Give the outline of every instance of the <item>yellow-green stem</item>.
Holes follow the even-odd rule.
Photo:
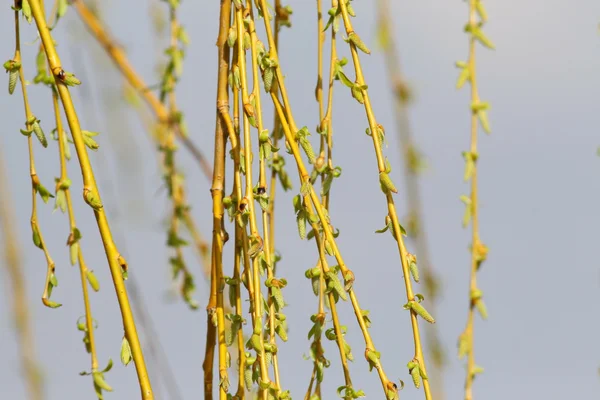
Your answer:
[[[215,341],[214,336],[218,332],[219,354],[219,399],[227,399],[226,388],[228,384],[226,361],[227,355],[224,328],[223,293],[223,273],[222,256],[224,240],[223,217],[224,213],[223,204],[223,196],[225,175],[226,138],[227,133],[220,115],[222,107],[227,108],[229,103],[229,99],[227,87],[227,77],[229,66],[230,53],[226,41],[231,19],[231,0],[222,0],[220,9],[219,30],[216,44],[218,49],[218,71],[217,94],[216,125],[215,130],[213,176],[211,190],[213,202],[213,216],[211,292],[207,310],[208,314],[207,335],[211,342],[207,342],[206,355],[204,363],[205,379],[205,398],[212,399],[213,362]],[[216,328],[211,317],[214,312],[217,314]]]
[[[397,241],[407,298],[409,302],[415,299],[412,287],[411,276],[407,260],[407,251],[402,236],[400,225],[391,191],[387,190],[385,194],[389,216],[392,222],[393,228]],[[364,101],[364,107],[369,124],[379,173],[386,173],[385,161],[382,152],[382,148],[377,130],[378,125],[373,111],[367,90],[362,90]],[[417,313],[411,309],[410,316],[413,334],[415,353],[414,357],[418,362],[419,366],[426,376],[426,365],[422,350],[421,338],[418,324]],[[363,74],[357,47],[351,40],[349,43],[356,75],[356,84],[360,86],[366,85],[365,79]],[[347,36],[355,35],[348,11],[347,3],[340,1],[340,7]],[[426,399],[431,400],[432,398],[429,379],[423,379],[423,385]]]
[[[86,322],[86,328],[89,340],[89,346],[91,358],[91,368],[92,372],[96,372],[98,367],[93,321],[89,296],[88,284],[86,275],[88,270],[83,257],[81,246],[79,246],[77,261],[79,263]],[[58,97],[55,91],[52,90],[53,106],[59,146],[59,153],[61,169],[61,174],[57,186],[68,181],[66,156],[65,147],[67,143],[66,133],[63,128],[60,113]],[[76,225],[70,189],[64,189],[69,221],[70,235],[75,235]]]
[[[305,196],[305,203],[310,214],[313,214],[313,206],[319,217],[326,238],[331,245],[335,257],[345,279],[348,292],[352,303],[353,309],[365,341],[366,352],[377,351],[366,326],[361,309],[352,287],[354,277],[351,271],[346,268],[340,253],[338,249],[328,220],[325,216],[323,209],[313,186],[309,183],[310,193]],[[300,180],[303,182],[309,182],[309,175],[302,160],[299,149],[286,118],[283,106],[277,97],[272,92],[271,96],[282,125],[284,132],[299,170]],[[396,385],[388,379],[380,362],[375,365],[385,394],[391,393],[397,393]],[[315,240],[319,242],[320,238],[317,225],[313,225],[313,230],[315,230]],[[325,262],[321,264],[325,267]]]
[[[419,267],[424,284],[424,292],[429,302],[428,311],[435,316],[438,297],[438,279],[431,265],[429,254],[429,247],[424,230],[421,196],[417,177],[419,172],[419,155],[416,149],[410,126],[407,107],[410,100],[410,95],[401,71],[399,58],[394,41],[392,15],[390,0],[379,0],[379,28],[382,34],[382,43],[388,74],[394,93],[394,112],[399,139],[401,154],[405,157],[404,166],[406,190],[406,199],[409,217],[414,228],[410,234],[414,240]],[[430,357],[433,366],[428,375],[432,382],[432,396],[437,400],[443,400],[443,370],[445,365],[443,348],[436,325],[429,325],[425,330]]]
[[[479,234],[478,205],[477,167],[475,162],[471,176],[471,194],[470,199],[472,231],[471,256],[470,281],[469,287],[470,297],[477,288],[477,269],[478,265],[477,254],[477,247],[480,243]],[[475,374],[474,329],[475,302],[470,298],[467,322],[464,332],[465,337],[468,342],[467,365],[465,384],[465,400],[473,400],[473,394],[472,387]],[[475,55],[476,39],[474,35],[470,35],[469,44],[469,53],[468,66],[470,75],[469,79],[471,84],[471,104],[475,104],[479,103],[479,99],[476,76],[476,60]],[[476,113],[472,110],[471,115],[470,150],[471,154],[477,154],[478,117]],[[476,0],[469,0],[469,24],[475,26],[477,13],[476,6]]]
[[[245,110],[250,104],[247,79],[246,57],[243,43],[244,34],[245,30],[243,21],[242,6],[235,11],[236,26],[238,39],[237,44],[238,62],[240,74],[242,98],[241,98],[244,108],[243,120],[244,154],[246,183],[245,188],[245,199],[247,202],[246,206],[248,210],[250,234],[252,238],[259,241],[264,249],[264,243],[258,232],[256,219],[254,197],[252,183],[252,144],[250,132],[250,125],[248,112]],[[257,331],[257,326],[261,326],[261,333],[258,335],[261,343],[260,347],[260,351],[257,352],[260,359],[261,380],[265,383],[270,382],[268,371],[268,367],[265,361],[265,354],[262,331],[262,295],[260,281],[258,257],[252,260],[252,277],[248,277],[248,280],[253,279],[254,289],[254,300],[253,309],[255,316],[254,327]],[[260,389],[260,394],[263,400],[267,400],[268,390]]]
[[[44,48],[63,106],[73,138],[81,169],[84,186],[84,195],[88,198],[94,198],[101,204],[100,194],[95,181],[94,175],[84,142],[76,111],[68,88],[60,78],[64,72],[51,35],[45,20],[39,0],[29,0],[33,14]],[[154,398],[133,316],[129,302],[122,273],[123,268],[126,268],[126,263],[116,248],[104,210],[100,207],[94,210],[94,212],[109,264],[114,285],[120,307],[126,336],[130,344],[143,400],[149,400]]]

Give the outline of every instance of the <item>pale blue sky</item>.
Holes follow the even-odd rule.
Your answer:
[[[596,156],[600,83],[600,4],[592,0],[487,1],[490,20],[485,29],[496,45],[497,51],[478,50],[478,73],[481,98],[491,103],[492,136],[480,136],[480,167],[481,235],[491,251],[479,277],[491,316],[487,322],[476,322],[477,361],[486,371],[475,382],[476,399],[537,398],[549,399],[591,398],[599,393],[600,331],[595,304],[599,304],[597,227],[600,223],[600,159]],[[81,25],[72,9],[55,31],[64,67],[79,75],[85,83],[73,91],[84,129],[100,131],[100,151],[91,155],[118,243],[130,262],[131,276],[139,282],[185,399],[197,398],[201,387],[206,290],[199,280],[197,296],[202,309],[194,313],[179,301],[164,301],[169,284],[165,234],[161,224],[167,208],[154,153],[135,115],[118,100],[119,76]],[[469,189],[462,181],[463,165],[461,153],[469,143],[468,91],[456,92],[454,62],[467,57],[467,39],[462,30],[468,14],[465,1],[394,1],[393,10],[403,67],[417,98],[409,113],[414,132],[430,166],[421,183],[433,263],[444,281],[444,298],[435,316],[451,361],[444,379],[448,399],[462,398],[464,364],[454,356],[456,339],[465,324],[468,292],[469,232],[460,228],[463,209],[458,197]],[[400,397],[420,399],[405,368],[413,350],[408,314],[400,307],[405,303],[395,246],[390,236],[375,236],[387,211],[379,190],[370,140],[363,132],[367,124],[362,109],[345,90],[337,90],[334,115],[335,162],[343,167],[343,174],[333,188],[332,220],[341,231],[339,247],[357,278],[355,286],[362,307],[372,310],[372,334],[389,377],[408,382]],[[64,304],[59,310],[46,309],[39,301],[46,269],[42,253],[32,245],[28,224],[30,204],[26,140],[18,131],[24,120],[20,94],[10,96],[3,89],[0,99],[3,121],[0,146],[9,171],[24,258],[38,354],[45,368],[48,400],[94,398],[90,378],[77,375],[90,367],[75,320],[83,313],[78,271],[68,266],[67,217],[53,212],[51,204],[40,208],[40,223],[54,257],[60,284],[53,297]],[[290,330],[288,343],[280,347],[280,361],[285,371],[282,384],[301,399],[308,384],[312,365],[301,357],[310,348],[306,337],[317,302],[303,273],[315,259],[314,244],[298,240],[289,192],[278,204],[278,247],[284,258],[279,273],[292,283],[285,289]],[[216,61],[217,0],[206,2],[183,1],[181,19],[192,39],[178,95],[194,141],[210,154],[213,132]],[[319,120],[313,93],[316,76],[316,21],[313,0],[292,0],[294,29],[283,31],[280,57],[298,123],[313,128]],[[92,297],[100,362],[118,358],[122,331],[118,307],[91,211],[77,199],[77,220],[84,237],[83,252],[104,288]],[[119,2],[105,1],[106,19],[142,75],[151,83],[157,52],[148,19],[148,3],[166,6],[156,0]],[[7,399],[25,399],[4,283],[0,311],[0,386]],[[343,303],[340,314],[357,359],[351,366],[355,387],[365,390],[368,398],[382,398],[379,383],[362,358],[362,342],[350,306]],[[364,59],[364,70],[378,120],[392,133],[393,114],[380,51]],[[189,156],[182,151],[182,166],[186,171],[194,213],[204,232],[210,232],[210,187]],[[116,390],[105,399],[133,399],[139,395],[133,364],[126,368],[117,363],[106,379]],[[354,1],[356,31],[375,50],[374,1]],[[36,145],[36,159],[41,180],[50,187],[58,172],[57,149],[53,142],[46,150]],[[30,86],[33,110],[49,134],[52,127],[50,92]],[[7,4],[0,21],[0,53],[8,60],[13,52],[13,20]],[[343,381],[334,345],[325,348],[333,366],[326,371],[326,399],[335,398],[335,390]],[[395,134],[389,134],[386,154],[394,165],[393,177],[401,188],[403,184]],[[28,78],[33,78],[35,49],[26,45],[24,58]],[[74,160],[69,168],[76,192],[82,183]],[[24,27],[23,42],[36,38],[34,27]],[[118,112],[107,117],[105,99]],[[399,212],[404,215],[403,196],[397,196]],[[192,253],[187,253],[189,262],[200,275]],[[118,156],[112,155],[111,140],[118,145]],[[169,398],[157,390],[157,399]]]

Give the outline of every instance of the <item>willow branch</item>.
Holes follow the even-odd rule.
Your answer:
[[[87,151],[76,111],[68,88],[67,83],[74,83],[73,77],[63,70],[59,57],[56,51],[53,39],[46,23],[44,14],[39,0],[29,0],[33,14],[56,85],[72,135],[79,161],[83,178],[84,189],[83,193],[84,199],[93,209],[106,254],[120,307],[126,336],[130,344],[135,364],[142,397],[145,400],[149,400],[154,398],[138,335],[126,290],[122,272],[127,269],[127,263],[119,253],[114,242],[106,216],[102,207],[101,199]]]
[[[35,340],[31,322],[29,307],[26,291],[26,282],[24,274],[24,265],[20,252],[14,218],[14,209],[10,197],[11,191],[1,153],[0,156],[0,193],[2,193],[0,204],[0,225],[2,229],[4,262],[8,276],[6,280],[6,293],[12,293],[12,307],[20,358],[21,367],[25,375],[26,386],[30,400],[42,400],[44,396],[43,380],[39,364],[36,357]]]
[[[410,101],[410,92],[401,71],[400,62],[393,34],[392,12],[389,0],[380,0],[378,9],[379,13],[379,26],[388,76],[394,95],[394,114],[399,140],[400,152],[404,157],[405,193],[409,218],[409,234],[414,240],[420,270],[424,285],[424,292],[429,301],[428,309],[433,315],[437,314],[437,303],[439,295],[439,279],[434,270],[430,260],[429,244],[424,229],[421,193],[418,182],[418,176],[421,165],[421,157],[416,148],[409,120],[408,109]],[[433,365],[429,373],[432,383],[432,394],[435,399],[443,400],[443,370],[445,366],[445,358],[443,346],[440,339],[437,325],[428,325],[425,330],[427,345]]]

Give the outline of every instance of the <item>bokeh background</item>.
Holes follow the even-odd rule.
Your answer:
[[[485,1],[490,19],[485,29],[498,50],[477,49],[480,96],[491,103],[492,136],[481,134],[479,155],[481,236],[491,252],[478,277],[491,315],[487,322],[476,322],[476,359],[486,372],[475,381],[475,398],[490,400],[529,398],[559,399],[596,397],[600,390],[598,237],[600,193],[600,160],[595,153],[598,146],[600,75],[600,3],[594,0]],[[117,243],[130,263],[130,276],[137,284],[174,373],[183,399],[201,398],[207,292],[196,257],[190,249],[185,255],[197,276],[200,311],[194,312],[170,292],[168,257],[163,223],[168,207],[154,148],[137,116],[122,99],[122,78],[71,9],[54,31],[65,68],[75,72],[84,84],[72,90],[84,129],[99,131],[100,151],[91,154]],[[416,140],[429,165],[421,180],[426,231],[431,245],[433,264],[444,285],[436,319],[449,360],[444,379],[447,400],[462,398],[465,365],[456,358],[456,340],[466,321],[469,265],[469,232],[461,227],[463,206],[458,197],[466,192],[461,153],[469,144],[469,91],[455,91],[455,61],[467,58],[467,38],[462,29],[467,19],[467,3],[458,0],[438,2],[393,0],[396,40],[405,74],[416,96],[409,113]],[[389,376],[408,382],[400,397],[420,398],[405,368],[413,353],[412,337],[395,246],[390,235],[375,236],[386,214],[362,107],[338,84],[334,114],[335,161],[344,171],[333,187],[332,221],[341,231],[339,245],[357,279],[355,286],[362,307],[371,310],[372,334]],[[76,322],[83,311],[78,269],[68,266],[68,221],[49,204],[40,206],[40,225],[57,266],[59,285],[52,296],[63,308],[45,309],[40,300],[45,274],[44,254],[32,245],[29,226],[30,192],[26,139],[19,133],[25,119],[20,92],[10,97],[4,89],[0,98],[0,149],[10,177],[10,192],[0,194],[0,202],[10,198],[14,204],[39,357],[45,371],[47,399],[94,399],[91,378],[77,375],[90,366]],[[281,195],[277,210],[277,247],[283,256],[279,273],[291,282],[284,292],[290,329],[289,342],[279,348],[284,384],[297,399],[304,395],[313,365],[301,356],[309,353],[307,335],[317,303],[303,272],[317,260],[313,244],[297,238],[291,193]],[[194,142],[210,155],[213,141],[218,1],[182,2],[180,17],[192,40],[185,59],[184,75],[177,91]],[[139,397],[135,368],[118,363],[122,329],[118,306],[92,213],[80,200],[80,174],[75,159],[70,164],[83,251],[104,288],[91,296],[101,365],[113,358],[116,367],[105,377],[115,390],[105,399],[131,399]],[[316,80],[316,27],[315,0],[291,0],[293,29],[283,29],[280,57],[298,123],[313,128],[319,120],[313,91]],[[156,0],[102,1],[102,16],[147,82],[156,82],[156,65],[167,42],[153,34],[152,17],[157,10],[166,13],[166,4]],[[402,164],[393,127],[392,99],[381,50],[376,45],[376,1],[354,1],[356,29],[374,51],[370,57],[363,57],[365,74],[378,119],[387,129],[394,181],[402,188]],[[8,275],[2,270],[0,291],[0,398],[26,399],[10,310]],[[379,382],[362,357],[363,344],[349,305],[341,304],[341,316],[356,357],[351,369],[355,387],[365,390],[368,398],[382,398]],[[186,173],[194,215],[207,237],[211,230],[209,184],[183,148],[179,161]],[[34,147],[39,176],[48,188],[59,173],[56,141],[46,149]],[[53,127],[50,91],[30,85],[33,110],[48,134]],[[13,15],[7,2],[0,16],[0,55],[9,60],[14,50]],[[325,348],[332,364],[325,374],[325,399],[336,398],[335,389],[344,383],[332,342]],[[36,52],[34,27],[25,25],[22,31],[26,76],[33,79]],[[172,399],[155,380],[160,371],[156,362],[151,367],[158,399]],[[399,212],[405,214],[404,196],[397,195]],[[340,43],[340,55],[348,55],[347,47]]]

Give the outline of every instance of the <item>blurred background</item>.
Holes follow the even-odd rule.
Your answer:
[[[489,319],[483,323],[477,316],[475,338],[476,360],[486,371],[475,380],[476,399],[537,398],[544,399],[591,398],[600,392],[600,350],[598,240],[600,192],[599,126],[600,58],[600,4],[595,0],[485,1],[490,19],[485,29],[498,50],[477,49],[479,91],[482,99],[490,102],[491,135],[479,134],[480,232],[491,252],[478,277],[488,305]],[[207,289],[192,248],[185,253],[199,285],[195,296],[201,307],[194,313],[172,292],[164,223],[169,209],[153,144],[136,114],[123,99],[122,78],[71,8],[53,33],[65,68],[76,73],[84,84],[72,90],[83,129],[99,132],[100,151],[90,153],[116,242],[130,264],[130,277],[139,287],[144,306],[154,322],[156,333],[142,332],[143,343],[160,340],[183,400],[201,397]],[[447,400],[463,397],[464,363],[456,358],[456,342],[467,318],[470,232],[460,227],[464,208],[458,197],[470,190],[463,180],[464,162],[460,154],[469,147],[469,92],[454,90],[458,72],[453,62],[467,59],[467,36],[462,32],[469,13],[466,1],[392,1],[394,35],[405,76],[416,97],[408,110],[416,142],[429,166],[420,178],[426,233],[430,243],[432,263],[442,282],[442,298],[435,317],[449,359],[443,380]],[[408,382],[400,398],[420,398],[405,367],[413,354],[412,336],[396,249],[390,236],[373,233],[382,227],[386,211],[378,185],[376,165],[363,108],[337,83],[334,112],[334,162],[344,170],[333,186],[332,221],[340,230],[339,246],[356,278],[355,288],[362,307],[371,310],[372,335],[390,379]],[[90,366],[76,323],[83,312],[78,268],[70,266],[67,246],[68,219],[49,204],[39,204],[39,223],[57,267],[58,286],[52,298],[64,305],[58,309],[45,309],[40,300],[46,272],[43,254],[32,244],[29,223],[31,203],[26,139],[18,132],[25,120],[19,87],[12,97],[2,90],[0,149],[10,179],[9,192],[0,193],[0,201],[12,200],[23,259],[37,354],[43,366],[47,399],[94,399],[91,378],[77,375]],[[307,334],[318,303],[303,272],[317,260],[314,245],[298,238],[291,199],[295,192],[280,195],[277,209],[277,247],[283,257],[277,273],[290,282],[284,293],[290,330],[288,343],[280,346],[279,359],[284,372],[283,385],[298,399],[305,394],[313,364],[302,357],[310,349]],[[176,96],[186,116],[192,141],[210,157],[212,151],[216,81],[216,41],[219,0],[198,2],[182,1],[179,16],[191,39]],[[112,358],[116,365],[105,377],[115,390],[105,399],[132,399],[140,396],[134,366],[123,367],[118,361],[123,332],[119,310],[93,214],[80,200],[81,178],[75,155],[70,164],[76,214],[87,262],[99,278],[102,290],[91,295],[100,365]],[[314,129],[319,120],[315,98],[317,34],[315,0],[287,0],[294,10],[291,29],[282,29],[280,58],[298,124]],[[149,83],[157,82],[157,63],[163,61],[168,32],[157,38],[152,20],[158,15],[167,16],[167,4],[156,0],[104,1],[100,16],[124,47],[134,66]],[[393,100],[381,50],[377,45],[376,1],[355,1],[355,29],[374,52],[362,62],[377,120],[387,128],[389,146],[385,152],[395,169],[391,175],[402,192],[402,162],[394,129]],[[0,276],[0,386],[3,398],[26,399],[10,306],[10,284],[4,267]],[[177,155],[186,175],[193,214],[206,238],[212,233],[209,184],[184,148]],[[377,375],[369,372],[362,355],[363,343],[349,304],[342,303],[340,316],[356,358],[351,368],[354,384],[371,398],[382,398]],[[35,146],[37,173],[48,189],[59,172],[56,141],[46,149]],[[32,84],[29,89],[33,110],[48,134],[53,128],[50,90]],[[343,379],[335,345],[327,342],[326,355],[333,363],[325,372],[324,397],[332,400]],[[0,17],[0,55],[9,60],[14,52],[13,14],[7,3]],[[34,78],[37,49],[35,27],[23,23],[24,65],[28,80]],[[152,376],[161,375],[165,365],[155,359],[149,363]],[[156,399],[172,399],[161,383],[155,382]],[[401,216],[407,212],[401,192],[396,201]],[[340,40],[339,55],[349,56],[349,49]],[[299,189],[290,159],[288,169]]]

